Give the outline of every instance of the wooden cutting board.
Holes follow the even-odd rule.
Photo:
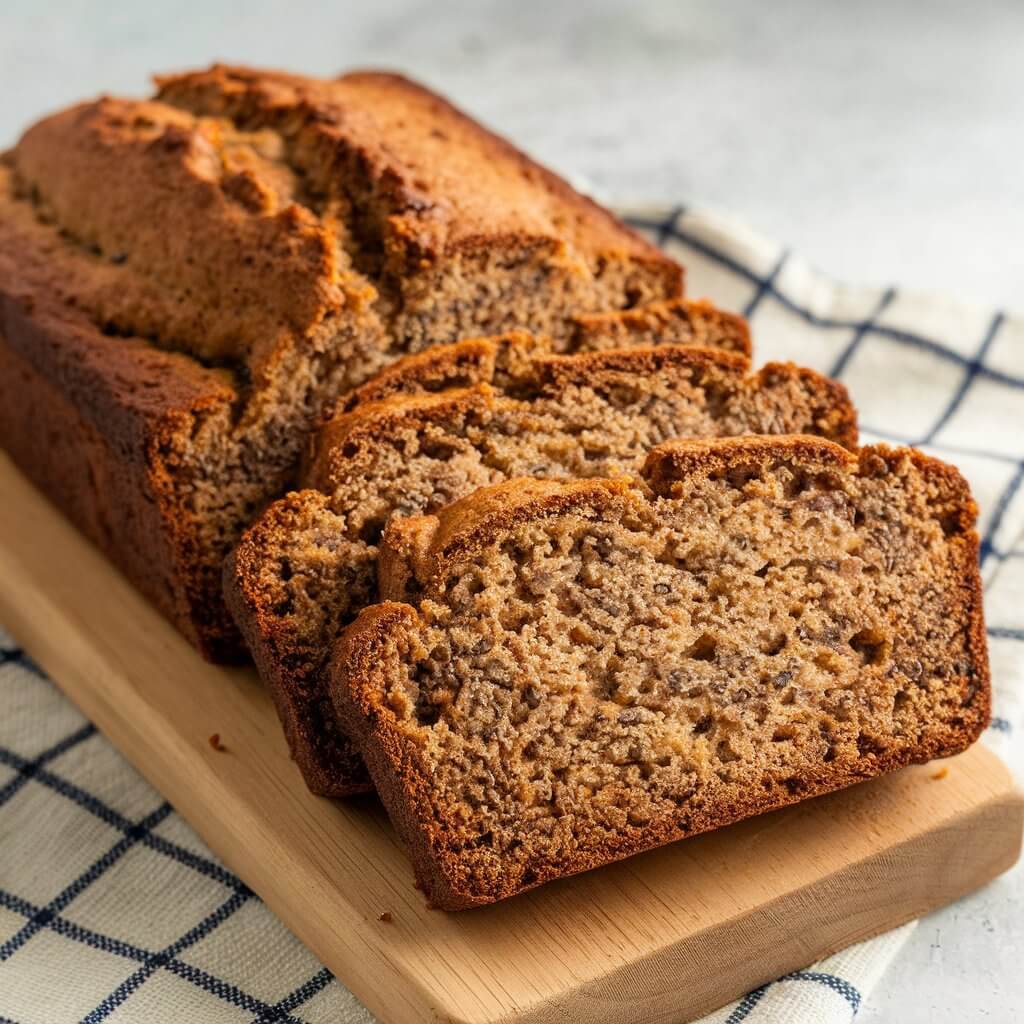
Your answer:
[[[309,795],[290,759],[270,702],[253,671],[208,666],[99,554],[35,491],[0,452],[0,619],[79,707],[175,807],[223,859],[382,1021],[681,1022],[723,1004],[763,982],[945,904],[992,879],[1015,861],[1020,851],[1024,803],[1001,762],[982,745],[943,763],[908,770],[554,884],[490,908],[451,915],[427,909],[385,815],[373,797],[337,803]],[[207,740],[216,731],[228,750],[216,753]]]

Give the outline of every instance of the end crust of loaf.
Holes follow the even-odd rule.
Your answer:
[[[651,490],[625,481],[507,482],[454,503],[436,515],[392,523],[384,539],[383,595],[415,592],[415,604],[387,602],[365,609],[337,643],[330,678],[335,705],[413,858],[419,882],[434,904],[450,911],[485,904],[552,880],[899,768],[959,752],[975,740],[990,718],[990,683],[977,561],[976,508],[957,470],[914,451],[873,445],[855,454],[816,437],[672,442],[651,452],[644,471]]]
[[[376,599],[377,546],[381,531],[392,516],[435,511],[452,500],[508,477],[526,475],[564,479],[638,473],[648,449],[672,437],[724,434],[816,432],[851,446],[857,442],[856,417],[844,388],[819,375],[787,364],[771,364],[751,375],[743,355],[688,346],[665,345],[554,356],[522,336],[459,343],[438,349],[432,360],[440,366],[461,365],[468,350],[487,371],[473,386],[387,393],[388,398],[363,402],[332,419],[319,430],[302,477],[305,488],[270,506],[244,538],[224,585],[233,614],[272,691],[286,723],[310,719],[306,726],[286,725],[294,755],[312,789],[326,795],[344,795],[352,783],[343,758],[328,759],[303,737],[316,735],[325,690],[316,680],[333,639],[362,606]]]
[[[6,297],[0,285],[0,442],[19,468],[76,525],[205,656],[222,662],[239,658],[238,633],[221,602],[203,600],[210,589],[210,569],[191,557],[195,526],[189,498],[175,483],[181,449],[227,414],[234,395],[228,374],[193,364],[186,357],[125,338],[111,348],[97,348],[93,324],[42,295]],[[17,281],[4,257],[0,252],[0,280]]]

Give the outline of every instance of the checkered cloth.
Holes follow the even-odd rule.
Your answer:
[[[38,1024],[202,1021],[206,1024],[367,1022],[371,1015],[285,929],[240,880],[215,859],[194,833],[58,692],[8,636],[0,636],[0,1024]],[[1019,695],[1024,683],[1024,321],[935,297],[839,286],[740,226],[708,213],[644,209],[629,218],[688,266],[691,295],[707,295],[752,319],[758,359],[792,359],[843,379],[860,408],[864,437],[914,444],[962,467],[981,506],[982,555],[997,713],[986,738],[1021,769],[1012,734],[1024,724]],[[909,925],[757,989],[706,1018],[712,1024],[849,1022],[914,925]]]

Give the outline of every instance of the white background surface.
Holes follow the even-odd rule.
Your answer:
[[[1024,310],[1024,3],[646,2],[623,4],[527,0],[446,4],[416,0],[277,4],[255,0],[233,5],[182,0],[174,4],[7,1],[0,7],[0,147],[42,113],[98,92],[143,93],[148,74],[223,59],[329,74],[351,66],[390,66],[423,79],[560,171],[588,183],[604,198],[679,200],[728,210],[844,280],[945,291],[986,304]],[[981,895],[924,921],[859,1018],[863,1022],[1014,1021],[1024,1014],[1024,913],[1018,887],[997,882]]]

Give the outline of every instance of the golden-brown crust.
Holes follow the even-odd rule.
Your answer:
[[[258,339],[268,350],[311,332],[318,324],[356,302],[362,289],[346,290],[337,244],[328,227],[309,209],[297,203],[293,187],[277,193],[266,184],[281,161],[256,156],[253,133],[238,133],[211,119],[195,119],[162,103],[105,98],[62,111],[37,123],[26,132],[11,156],[17,180],[36,190],[46,210],[79,243],[109,257],[127,253],[124,263],[94,259],[75,284],[81,300],[119,330],[168,339],[175,347],[209,360],[243,359]],[[250,185],[245,202],[237,197],[242,180]],[[174,232],[167,231],[167,215],[173,216]],[[246,153],[246,162],[232,155]]]
[[[581,846],[555,863],[531,863],[530,877],[500,878],[485,889],[465,885],[459,849],[451,847],[438,813],[430,766],[421,748],[404,733],[402,723],[383,702],[375,679],[384,665],[404,664],[405,652],[414,648],[425,613],[407,604],[385,603],[365,609],[336,644],[331,671],[332,692],[341,723],[358,747],[397,830],[410,849],[418,880],[436,906],[455,911],[498,900],[551,880],[830,791],[903,766],[957,753],[975,740],[989,721],[990,686],[977,559],[976,508],[958,471],[916,451],[874,445],[854,454],[818,437],[672,442],[652,452],[645,469],[648,481],[662,495],[672,494],[689,477],[711,476],[759,464],[794,462],[806,469],[870,477],[880,473],[904,473],[908,465],[921,473],[936,515],[950,544],[951,574],[960,593],[954,600],[966,621],[969,664],[953,671],[962,698],[947,720],[932,723],[920,737],[885,750],[867,752],[855,764],[822,762],[786,785],[776,782],[767,789],[752,787],[727,805],[704,804],[624,830],[616,845]],[[542,485],[532,481],[512,481],[471,496],[439,517],[425,517],[392,535],[404,549],[396,553],[429,582],[452,568],[453,553],[470,551],[522,517],[553,515],[562,507],[599,506],[613,499],[647,501],[641,490],[624,485]]]
[[[205,600],[208,584],[196,567],[193,551],[194,524],[173,481],[180,448],[205,419],[222,415],[236,396],[224,374],[197,366],[181,355],[155,349],[141,339],[120,338],[114,347],[87,318],[49,299],[8,255],[0,252],[0,436],[7,451],[25,473],[91,541],[101,548],[163,613],[208,657],[228,661],[241,657],[235,629],[225,611]]]
[[[207,70],[159,77],[158,98],[203,114],[266,122],[282,109],[310,115],[308,146],[320,157],[316,167],[331,166],[336,173],[341,161],[352,161],[363,176],[377,181],[389,215],[383,246],[407,268],[454,251],[484,247],[507,238],[561,246],[567,241],[594,272],[602,259],[620,258],[646,265],[662,277],[665,295],[681,295],[682,273],[677,264],[606,211],[432,91],[400,75],[378,71],[356,71],[329,81],[236,66],[216,65]]]

